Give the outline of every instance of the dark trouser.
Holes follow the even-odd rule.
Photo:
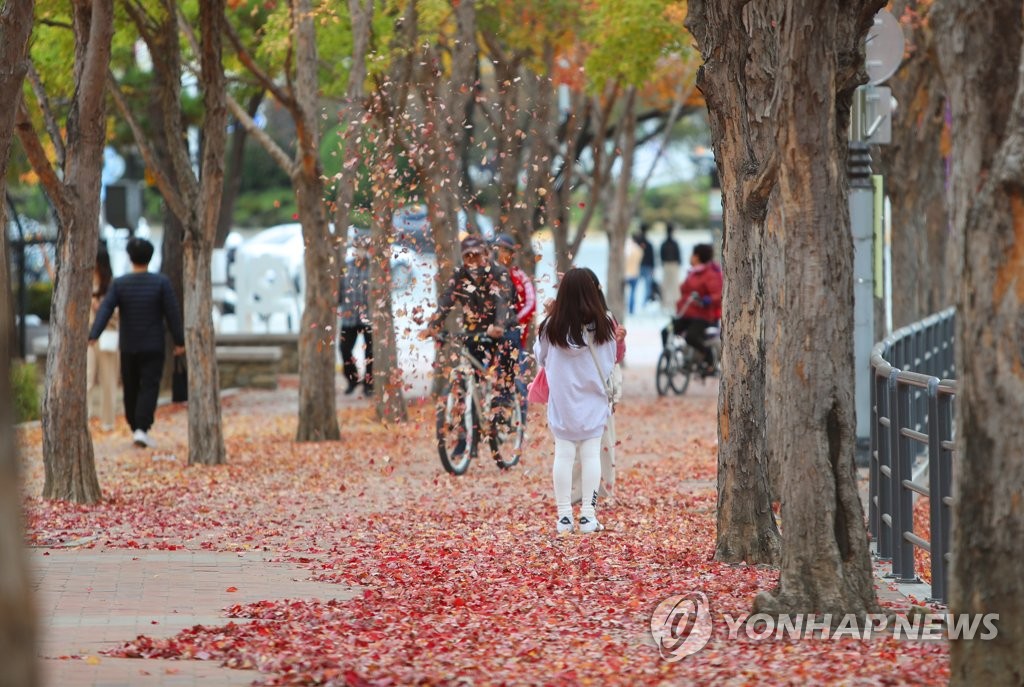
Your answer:
[[[527,385],[524,379],[526,356],[522,340],[522,332],[519,327],[506,330],[500,345],[503,346],[501,363],[506,374],[513,382],[520,395],[520,401],[522,417],[525,423],[527,411]]]
[[[685,339],[688,345],[692,348],[700,355],[702,360],[710,362],[709,350],[705,343],[705,332],[707,328],[712,326],[716,323],[704,319],[688,317],[678,317],[673,319],[673,330],[675,334],[682,334],[685,330]]]
[[[493,376],[495,392],[494,404],[507,406],[511,400],[511,391],[514,375],[514,362],[512,346],[506,337],[493,341],[483,342],[472,339],[467,340],[466,345],[468,351],[485,369],[490,371]]]
[[[357,366],[353,354],[357,338],[361,333],[363,338],[365,366],[366,368],[363,380],[369,385],[373,385],[373,362],[372,329],[370,325],[359,325],[352,327],[342,327],[339,342],[339,348],[343,363],[344,374],[350,385],[355,385],[360,381]]]
[[[163,351],[130,353],[122,352],[120,356],[125,412],[125,418],[133,431],[138,430],[148,431],[152,426],[159,393],[165,355]]]

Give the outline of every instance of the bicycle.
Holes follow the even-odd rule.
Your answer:
[[[695,350],[686,341],[684,335],[672,333],[672,322],[668,325],[670,333],[657,363],[656,372],[656,389],[659,396],[665,396],[670,389],[678,395],[682,395],[687,391],[692,374],[700,374],[702,379],[707,377],[720,375],[721,343],[720,327],[714,326],[706,327],[704,334],[704,343],[711,355],[711,363],[710,368],[702,366]],[[680,311],[685,312],[687,307],[694,299],[692,293]]]
[[[492,456],[500,469],[509,469],[519,462],[524,444],[525,429],[520,392],[513,387],[509,392],[510,398],[507,406],[494,404],[498,392],[491,370],[481,364],[468,350],[466,345],[469,341],[485,345],[496,344],[495,340],[487,336],[464,333],[449,335],[442,332],[436,337],[439,345],[449,337],[459,339],[457,362],[449,372],[444,390],[436,399],[436,432],[439,456],[444,469],[451,474],[461,475],[466,472],[472,459],[476,457],[481,436],[486,436]]]

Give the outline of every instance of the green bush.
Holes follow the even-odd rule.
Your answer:
[[[10,380],[14,405],[15,421],[20,423],[40,419],[40,396],[36,366],[32,363],[25,363],[14,361],[11,366]]]
[[[48,321],[50,316],[51,303],[53,294],[53,284],[50,282],[33,282],[27,286],[27,312],[38,316],[44,321]]]

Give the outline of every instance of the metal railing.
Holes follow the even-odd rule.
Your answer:
[[[950,540],[954,400],[956,391],[954,352],[954,309],[950,308],[897,331],[875,346],[871,356],[871,454],[869,484],[869,528],[879,556],[892,562],[892,576],[900,582],[918,582],[915,566],[914,548],[918,547],[930,552],[932,599],[946,603]],[[929,498],[930,537],[928,541],[913,532],[913,507],[915,495]],[[914,482],[915,467],[928,469],[928,485],[924,486]]]

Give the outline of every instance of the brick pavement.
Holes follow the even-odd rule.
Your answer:
[[[221,668],[215,663],[192,661],[119,659],[101,655],[100,650],[110,649],[141,634],[164,638],[196,624],[226,624],[223,608],[236,603],[285,598],[345,599],[354,594],[350,587],[306,581],[307,571],[289,565],[270,562],[268,554],[248,552],[243,554],[184,551],[153,551],[49,548],[30,550],[41,632],[39,644],[44,682],[51,687],[105,687],[146,686],[186,687],[196,685],[249,685],[260,676],[256,672]]]

